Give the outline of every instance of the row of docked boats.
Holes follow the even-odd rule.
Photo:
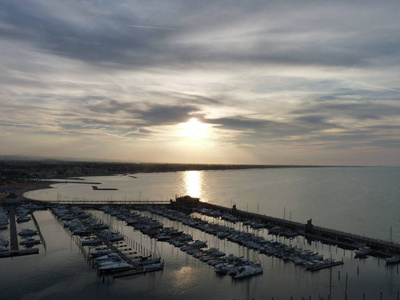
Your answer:
[[[32,220],[32,218],[30,215],[33,211],[37,210],[42,209],[42,207],[38,205],[32,204],[22,204],[24,205],[20,205],[15,208],[16,218],[16,222],[19,223],[23,223]],[[8,211],[5,207],[0,207],[0,230],[7,230],[8,228],[9,222]]]
[[[233,267],[229,274],[235,279],[248,277],[262,273],[263,269],[260,265],[250,261],[235,257],[231,254],[227,256],[225,253],[214,247],[208,248],[207,242],[198,240],[193,241],[193,237],[190,235],[171,227],[164,227],[162,223],[151,218],[143,216],[135,212],[132,212],[128,209],[118,209],[117,211],[113,210],[108,207],[102,207],[101,210],[114,216],[120,220],[125,220],[126,224],[143,233],[161,242],[166,242],[178,248],[184,252],[215,268],[216,272],[222,274],[217,266],[223,266],[228,260],[231,264],[234,262]],[[132,218],[137,221],[132,222]]]
[[[8,211],[4,207],[0,207],[0,230],[7,230],[8,228],[9,223],[8,218]]]
[[[22,223],[27,222],[33,219],[32,218],[32,217],[28,215],[32,212],[29,208],[28,208],[24,206],[19,206],[15,209],[16,217],[16,222],[18,223]]]
[[[299,235],[296,230],[287,230],[281,227],[255,219],[240,219],[233,215],[226,213],[221,213],[220,211],[207,208],[197,207],[192,210],[197,213],[215,218],[220,219],[234,223],[241,222],[243,226],[251,228],[255,230],[264,229],[268,229],[268,233],[272,235],[282,236],[288,238],[293,238]]]
[[[266,224],[262,222],[255,220],[239,220],[234,216],[230,217],[231,215],[226,213],[222,213],[212,209],[199,207],[194,209],[195,212],[208,216],[224,220],[228,220],[233,223],[241,221],[244,226],[248,226],[255,229],[267,228],[269,234],[281,236],[288,238],[296,237],[299,234],[295,231],[286,230],[280,227],[270,224]],[[307,269],[314,270],[336,265],[340,264],[342,262],[336,262],[329,259],[323,260],[320,259],[314,260],[311,255],[310,259],[305,259],[304,263]],[[377,252],[367,246],[363,245],[354,251],[355,257],[361,259],[369,257],[371,255],[384,255],[388,254],[384,252]],[[400,255],[397,254],[392,256],[385,259],[387,265],[400,264]],[[272,250],[273,255],[281,256],[280,251],[277,253],[272,249],[268,250],[260,250],[268,253],[265,254],[270,254]],[[294,263],[303,262],[304,258],[297,259],[292,257],[291,260],[294,260]],[[287,260],[287,256],[283,255],[283,259]]]
[[[110,230],[108,225],[106,225],[94,219],[80,207],[76,206],[72,207],[59,206],[55,206],[51,208],[53,213],[59,219],[64,222],[64,227],[68,229],[73,235],[75,235],[86,238],[81,241],[81,246],[95,246],[103,244],[103,243],[120,241],[124,239],[124,237],[118,233]]]
[[[194,209],[195,211],[204,215],[205,215],[216,218],[220,218],[227,221],[234,223],[238,222],[241,220],[235,216],[232,215],[227,213],[222,213],[219,211],[206,208],[205,208],[198,207]]]
[[[141,270],[145,272],[157,270],[161,270],[163,267],[163,263],[160,257],[156,257],[156,258],[140,256],[135,252],[133,256],[130,256],[129,261],[125,260],[121,255],[108,248],[99,248],[94,252],[90,253],[90,258],[93,262],[98,271],[106,273],[113,272],[113,273],[130,270]],[[98,253],[103,253],[103,255],[98,255]]]
[[[285,261],[290,261],[309,270],[315,271],[324,268],[335,266],[344,263],[341,261],[335,261],[332,259],[324,259],[323,255],[287,245],[283,243],[269,241],[262,237],[250,232],[240,231],[228,226],[210,223],[206,221],[178,211],[168,209],[164,207],[148,206],[146,209],[155,214],[164,216],[172,220],[179,221],[187,225],[205,232],[212,235],[216,236],[221,239],[225,239],[243,246],[247,248],[252,249],[266,255],[282,259]],[[283,231],[279,228],[272,228],[273,234]],[[204,213],[204,210],[197,210],[198,213]],[[211,216],[215,216],[207,212],[206,215]]]
[[[102,223],[96,220],[86,213],[79,207],[69,208],[62,206],[52,207],[53,213],[64,223],[64,227],[69,230],[72,234],[81,237],[81,246],[88,246],[89,257],[93,262],[98,271],[107,273],[112,272],[119,272],[139,269],[143,272],[158,270],[164,268],[160,258],[153,258],[140,256],[130,248],[123,244],[125,238],[117,232],[110,230],[109,226]],[[95,252],[89,251],[96,245]]]

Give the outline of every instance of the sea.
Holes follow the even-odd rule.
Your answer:
[[[370,257],[363,259],[355,258],[353,251],[315,241],[310,241],[300,236],[291,239],[269,235],[267,229],[256,230],[235,224],[243,231],[251,231],[267,239],[322,254],[327,258],[344,261],[344,265],[313,272],[275,257],[270,257],[163,217],[146,212],[142,213],[162,222],[166,226],[172,226],[190,234],[196,239],[207,241],[209,247],[215,247],[227,254],[233,254],[254,261],[260,262],[264,270],[263,274],[242,280],[235,280],[229,276],[220,276],[208,265],[165,242],[159,242],[144,235],[114,218],[99,211],[89,211],[124,235],[128,244],[144,255],[160,256],[164,261],[164,270],[156,272],[114,279],[110,276],[99,276],[76,238],[68,233],[50,211],[36,211],[34,214],[46,243],[38,246],[40,254],[0,259],[0,299],[215,299],[400,299],[400,277],[398,265],[386,266],[384,258]],[[284,168],[125,174],[110,176],[83,177],[71,180],[76,183],[55,182],[50,189],[31,191],[25,196],[39,200],[70,200],[107,202],[114,201],[168,201],[178,196],[189,195],[202,201],[229,207],[236,205],[237,209],[304,223],[310,220],[315,225],[389,241],[400,243],[400,167],[309,167],[305,168]],[[33,221],[17,224],[17,230],[24,228],[35,228]],[[226,224],[226,222],[215,218],[197,215],[211,222]],[[93,190],[92,185],[102,188],[112,188],[118,190]],[[8,231],[0,231],[0,235],[8,236]]]

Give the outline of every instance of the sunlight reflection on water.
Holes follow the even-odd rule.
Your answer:
[[[176,295],[183,294],[189,290],[192,286],[192,285],[196,284],[196,270],[189,266],[185,266],[178,270],[171,272],[172,282],[173,293]]]
[[[184,173],[185,177],[184,177],[186,188],[186,194],[192,197],[197,197],[201,198],[201,194],[203,179],[203,173],[199,171],[188,171]]]

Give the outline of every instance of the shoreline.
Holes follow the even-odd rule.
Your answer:
[[[54,184],[54,182],[50,181],[37,181],[22,189],[15,192],[15,194],[19,197],[17,198],[22,198],[22,200],[27,200],[30,198],[27,198],[23,195],[26,193],[32,191],[44,189],[52,189],[51,184]]]

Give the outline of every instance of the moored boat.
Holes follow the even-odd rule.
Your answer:
[[[132,265],[124,261],[118,261],[116,262],[115,262],[108,264],[101,265],[98,269],[98,270],[103,271],[119,270],[132,268]]]
[[[22,245],[28,247],[33,247],[31,246],[39,244],[42,242],[38,239],[35,239],[31,237],[27,237],[23,239],[20,243],[20,245]]]
[[[239,267],[236,274],[232,277],[235,279],[237,279],[249,277],[259,274],[263,273],[263,268],[259,265],[247,265],[245,266]]]
[[[386,263],[387,265],[400,263],[400,256],[391,256],[393,257],[386,258]]]
[[[366,258],[372,251],[370,247],[369,247],[363,246],[365,247],[360,247],[359,249],[354,251],[355,253],[355,258]]]
[[[29,229],[23,229],[17,234],[20,236],[33,236],[38,234],[39,233],[35,230]]]

